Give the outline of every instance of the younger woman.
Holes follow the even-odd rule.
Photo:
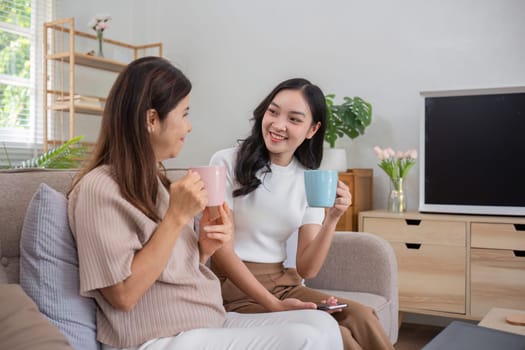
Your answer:
[[[337,299],[303,286],[302,279],[314,277],[319,271],[324,261],[332,240],[338,220],[351,203],[351,197],[347,186],[339,180],[334,207],[328,209],[325,217],[323,208],[311,208],[307,206],[303,177],[304,169],[318,169],[322,158],[323,141],[326,124],[326,106],[323,91],[305,79],[290,79],[279,84],[254,110],[252,134],[237,147],[220,151],[213,156],[210,163],[216,165],[223,165],[227,167],[228,202],[234,214],[235,239],[216,252],[212,260],[212,267],[222,281],[222,293],[226,310],[240,312],[256,312],[277,311],[311,307],[312,303],[322,301],[335,304]],[[393,348],[372,309],[350,300],[340,299],[339,302],[349,304],[347,308],[333,314],[339,323],[345,349],[385,350]],[[283,262],[286,258],[286,241],[298,229],[296,269],[284,269]]]
[[[205,209],[198,234],[193,231],[193,217],[204,209],[207,203],[207,194],[197,173],[190,172],[174,183],[169,181],[160,162],[178,155],[191,128],[188,116],[191,85],[185,75],[163,58],[147,57],[131,62],[118,77],[109,94],[93,159],[77,178],[69,195],[68,213],[71,228],[77,242],[81,295],[95,299],[97,306],[97,338],[103,345],[103,349],[280,349],[340,349],[341,341],[336,324],[330,317],[321,318],[318,311],[306,310],[264,315],[242,315],[225,312],[221,298],[219,281],[204,264],[215,251],[231,240],[233,233],[231,212],[226,204],[219,208],[221,224],[210,225],[209,214]]]

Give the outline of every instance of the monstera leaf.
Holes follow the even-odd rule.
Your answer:
[[[325,136],[325,141],[329,143],[330,148],[334,148],[337,139],[346,136],[353,139],[365,133],[365,128],[371,124],[372,118],[372,108],[371,104],[360,97],[344,97],[342,104],[338,105],[334,103],[335,94],[330,94],[325,96],[327,109],[327,126]]]

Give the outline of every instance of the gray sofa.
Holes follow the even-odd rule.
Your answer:
[[[398,334],[398,294],[396,258],[390,245],[383,239],[367,233],[349,232],[337,232],[334,238],[332,246],[322,270],[315,279],[305,281],[306,285],[318,289],[327,291],[331,294],[355,300],[374,308],[392,342],[396,343]],[[0,281],[15,284],[19,283],[20,234],[29,202],[41,183],[45,183],[51,187],[63,193],[68,189],[75,174],[74,170],[52,170],[14,170],[0,171]],[[186,172],[183,170],[171,169],[169,173],[170,178],[175,179]]]

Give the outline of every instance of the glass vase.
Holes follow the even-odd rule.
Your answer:
[[[395,179],[391,179],[390,184],[390,190],[388,196],[388,203],[387,207],[388,211],[396,213],[400,213],[405,212],[407,208],[406,203],[405,183],[405,178],[397,178]]]
[[[100,57],[104,57],[103,48],[103,32],[101,31],[97,31],[98,47],[97,56]]]

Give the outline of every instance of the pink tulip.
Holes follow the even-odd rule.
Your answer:
[[[417,150],[415,149],[409,149],[407,152],[407,157],[411,159],[417,159]]]
[[[381,149],[379,146],[375,146],[373,149],[375,153],[379,159],[379,167],[383,169],[388,175],[392,180],[396,179],[400,177],[404,178],[409,170],[414,166],[417,155],[417,151],[414,149],[409,149],[405,152],[398,150],[397,152],[390,148]]]
[[[373,149],[377,157],[381,160],[383,160],[383,153],[382,149],[378,146],[375,146]]]

